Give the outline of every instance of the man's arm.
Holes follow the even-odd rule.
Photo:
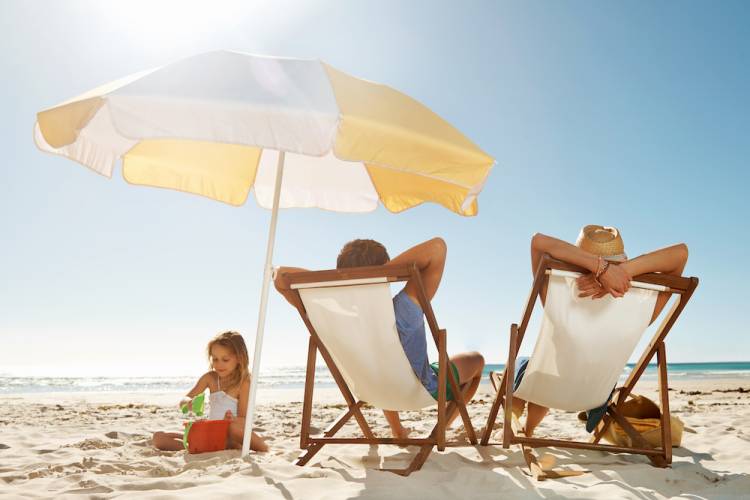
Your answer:
[[[428,300],[432,300],[437,291],[443,274],[447,252],[447,246],[445,242],[442,238],[437,237],[419,244],[405,251],[391,260],[390,264],[398,264],[415,263],[420,272],[426,295]],[[417,284],[409,280],[406,285],[405,289],[408,296],[417,303],[419,303],[417,289]]]

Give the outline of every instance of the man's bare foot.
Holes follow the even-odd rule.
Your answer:
[[[410,435],[413,429],[406,427],[402,426],[400,430],[396,431],[392,430],[393,437],[397,439],[407,439]]]

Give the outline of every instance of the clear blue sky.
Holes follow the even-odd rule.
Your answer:
[[[750,360],[744,285],[747,281],[750,132],[750,5],[746,2],[340,2],[203,4],[131,2],[4,2],[0,2],[0,237],[0,336],[3,355],[0,372],[24,373],[177,374],[201,373],[204,343],[216,332],[233,328],[254,337],[269,213],[250,203],[234,208],[195,196],[127,185],[118,173],[109,181],[70,161],[37,152],[31,137],[36,112],[105,82],[199,52],[222,49],[323,60],[346,72],[396,87],[434,109],[498,160],[479,201],[480,214],[464,219],[436,206],[422,206],[395,216],[381,208],[368,215],[334,214],[316,210],[286,210],[280,215],[275,263],[313,268],[333,268],[340,245],[357,236],[379,239],[394,253],[438,234],[449,243],[448,268],[435,304],[439,322],[448,330],[449,350],[478,349],[493,363],[506,357],[508,324],[519,319],[530,284],[528,240],[536,230],[571,240],[585,223],[619,226],[631,255],[683,240],[691,247],[687,273],[701,277],[701,286],[666,345],[671,361]],[[264,366],[304,363],[307,334],[295,312],[273,293],[264,348]]]

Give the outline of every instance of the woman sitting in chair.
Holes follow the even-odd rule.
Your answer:
[[[531,257],[532,273],[535,273],[542,257],[546,253],[556,259],[585,268],[591,272],[577,279],[580,297],[590,297],[594,300],[609,294],[616,298],[621,297],[628,291],[631,279],[635,276],[653,272],[681,276],[688,259],[688,247],[684,244],[679,244],[657,250],[629,260],[624,251],[624,246],[620,233],[616,228],[593,225],[588,225],[581,229],[576,245],[539,233],[534,235],[531,242]],[[524,434],[531,436],[548,411],[548,408],[513,397],[512,411],[519,419],[524,409],[528,407]],[[650,322],[657,318],[669,299],[670,293],[660,292]],[[518,387],[523,377],[528,359],[522,359],[516,366],[514,377],[514,392]],[[541,299],[544,304],[547,290],[545,284],[541,292]]]

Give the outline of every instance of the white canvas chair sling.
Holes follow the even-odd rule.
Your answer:
[[[512,324],[508,362],[481,441],[483,445],[488,445],[500,405],[504,406],[503,448],[515,443],[533,446],[554,446],[645,454],[655,465],[665,466],[671,463],[671,444],[664,340],[698,285],[698,278],[683,278],[652,273],[635,277],[629,292],[621,299],[604,298],[595,301],[579,299],[575,294],[576,289],[571,280],[585,270],[544,255],[535,274],[533,287],[520,325]],[[517,436],[511,428],[511,412],[512,398],[517,397],[548,407],[571,411],[592,409],[606,403],[624,367],[650,321],[658,292],[677,294],[677,300],[660,325],[651,341],[625,383],[607,409],[607,413],[589,443]],[[662,448],[651,448],[620,414],[619,407],[630,393],[655,353],[658,358],[659,382],[662,412]],[[538,296],[546,280],[548,285],[542,329],[522,381],[515,393],[512,389],[516,358]],[[634,447],[622,447],[599,444],[600,439],[613,418],[626,431],[633,441]]]
[[[381,266],[328,271],[293,273],[286,275],[293,289],[299,296],[304,309],[299,311],[310,333],[300,446],[305,451],[297,463],[304,466],[325,444],[346,443],[420,445],[421,450],[406,469],[386,469],[404,475],[420,468],[435,445],[441,452],[445,447],[445,424],[447,416],[457,404],[472,445],[478,442],[451,370],[443,370],[448,364],[445,331],[439,329],[430,305],[425,296],[418,270],[412,266]],[[389,283],[403,281],[412,278],[419,284],[420,304],[438,348],[440,370],[437,402],[425,389],[415,374],[399,341]],[[375,437],[360,410],[365,402],[380,409],[391,410],[417,410],[438,405],[438,422],[429,437],[401,439]],[[309,436],[316,351],[321,353],[348,406],[348,410],[321,437]],[[365,438],[336,438],[332,436],[354,415]],[[450,377],[452,392],[457,395],[451,403],[446,402],[446,376]]]
[[[609,295],[597,300],[579,297],[575,280],[579,274],[552,269],[549,273],[543,320],[539,336],[519,387],[514,391],[514,396],[546,407],[569,411],[591,410],[606,403],[628,360],[649,324],[659,291],[641,287],[641,283],[635,283],[624,297],[616,299]]]

